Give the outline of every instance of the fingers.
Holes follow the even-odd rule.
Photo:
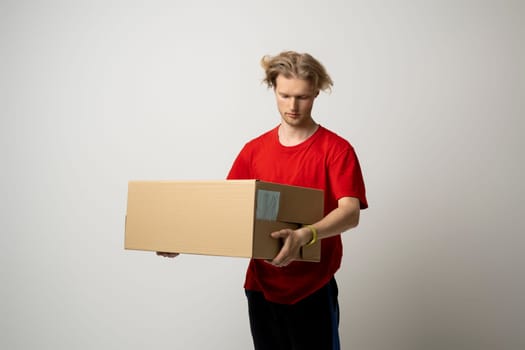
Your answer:
[[[290,264],[293,260],[290,256],[288,249],[283,246],[277,256],[271,261],[268,262],[271,264],[277,267],[284,267]]]
[[[156,255],[159,256],[165,257],[168,258],[174,258],[178,256],[180,254],[178,253],[161,252],[156,252]]]
[[[295,238],[294,231],[290,229],[285,229],[271,233],[271,236],[276,239],[283,239],[283,245],[281,249],[275,258],[271,261],[269,263],[277,267],[283,267],[287,266],[299,256],[300,246]]]

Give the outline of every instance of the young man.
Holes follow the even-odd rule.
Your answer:
[[[264,82],[274,90],[281,120],[278,126],[247,143],[236,158],[227,179],[254,179],[285,184],[321,189],[325,191],[325,217],[310,227],[305,227],[294,230],[286,229],[270,234],[276,239],[282,239],[284,243],[282,249],[272,261],[252,259],[247,270],[245,285],[249,311],[250,323],[255,349],[266,349],[327,350],[340,348],[338,331],[339,313],[337,296],[338,292],[334,274],[339,269],[342,257],[342,244],[340,234],[358,225],[360,209],[367,208],[364,183],[357,156],[349,142],[315,122],[311,114],[314,102],[320,91],[330,89],[332,81],[322,64],[310,55],[287,51],[273,57],[265,55],[261,62],[266,74]],[[295,261],[299,256],[301,247],[321,239],[321,263]]]

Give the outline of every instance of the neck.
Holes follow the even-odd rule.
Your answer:
[[[293,126],[283,122],[280,124],[278,132],[279,138],[280,143],[285,146],[294,146],[299,144],[303,142],[316,132],[319,126],[315,121],[311,120],[311,122],[306,125],[298,127],[299,126]]]

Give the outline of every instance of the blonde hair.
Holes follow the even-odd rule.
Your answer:
[[[322,64],[308,53],[299,53],[292,51],[285,51],[275,56],[265,55],[261,60],[261,65],[265,71],[265,77],[263,81],[269,87],[275,88],[277,77],[281,74],[287,78],[295,78],[307,80],[312,83],[316,91],[332,90],[333,82]]]

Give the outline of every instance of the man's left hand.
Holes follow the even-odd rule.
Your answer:
[[[283,241],[283,245],[280,251],[275,258],[271,261],[269,263],[277,267],[284,267],[300,257],[301,247],[307,244],[312,238],[312,233],[310,229],[304,227],[295,230],[289,229],[284,229],[271,233],[271,237],[275,239],[280,239]]]

